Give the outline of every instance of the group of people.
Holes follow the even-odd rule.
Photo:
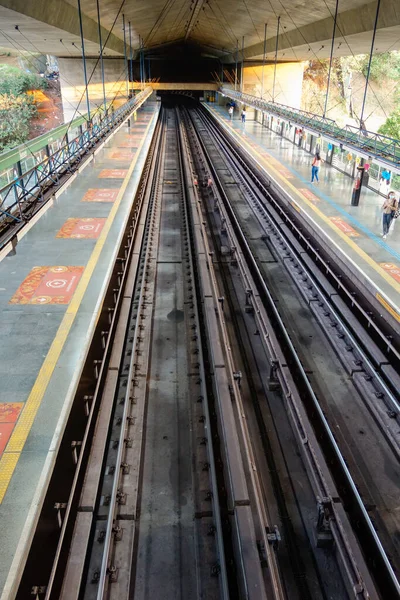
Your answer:
[[[396,197],[396,194],[393,190],[388,193],[387,198],[382,205],[383,217],[383,232],[382,236],[385,240],[389,232],[392,222],[400,216],[399,201]],[[321,166],[322,160],[319,152],[316,152],[312,161],[311,182],[314,183],[314,179],[319,184],[319,171]],[[383,177],[386,181],[386,171],[385,169]],[[368,164],[368,170],[370,165]]]
[[[382,238],[386,239],[390,229],[393,220],[400,216],[399,202],[394,191],[390,191],[382,207],[383,215],[383,231]],[[319,174],[322,162],[323,162],[318,147],[314,156],[311,167],[311,183],[319,184]],[[234,109],[234,105],[230,103],[228,110],[231,120],[233,117]],[[244,106],[241,113],[241,119],[244,124],[246,120],[246,109]],[[382,175],[382,177],[387,185],[386,176],[386,169]],[[367,171],[370,165],[368,164],[366,169]]]
[[[244,105],[241,112],[241,119],[242,123],[245,123],[246,119],[246,108]],[[230,104],[228,110],[229,115],[232,121],[233,118],[234,110],[234,105],[232,104]]]

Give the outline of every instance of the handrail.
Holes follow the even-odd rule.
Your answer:
[[[62,137],[63,145],[24,173],[20,173],[14,180],[0,189],[0,228],[7,219],[13,222],[22,222],[28,220],[26,214],[27,210],[31,205],[44,200],[44,193],[52,184],[57,184],[61,176],[67,172],[71,172],[72,166],[115,126],[123,120],[129,113],[138,108],[152,94],[152,88],[149,86],[126,103],[113,111],[94,122],[85,130],[71,140],[64,133]]]
[[[334,120],[284,105],[267,101],[252,95],[239,92],[222,86],[219,92],[226,96],[240,101],[254,108],[282,118],[317,134],[331,139],[335,144],[343,144],[380,161],[388,165],[398,173],[400,173],[400,141],[375,132],[349,125],[341,128]]]

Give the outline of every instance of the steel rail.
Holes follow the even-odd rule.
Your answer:
[[[278,212],[285,220],[296,234],[303,242],[308,249],[313,253],[317,261],[321,263],[326,271],[334,280],[337,286],[345,293],[347,297],[363,317],[371,328],[375,330],[380,339],[382,344],[389,350],[400,363],[400,350],[393,345],[393,344],[375,322],[370,313],[364,309],[351,292],[342,281],[342,277],[335,272],[328,263],[321,255],[316,247],[311,243],[309,238],[304,234],[287,212],[283,210],[279,203],[251,168],[247,165],[245,161],[236,149],[233,143],[224,138],[224,142],[230,149],[240,163],[257,186],[273,205]],[[218,131],[218,129],[213,122],[214,131]],[[265,210],[266,205],[262,203]]]
[[[123,450],[126,433],[126,427],[124,428],[128,421],[126,407],[131,404],[127,401],[129,394],[129,386],[131,381],[137,375],[133,375],[131,369],[133,364],[136,360],[137,339],[137,333],[140,326],[141,318],[137,318],[132,348],[132,357],[129,361],[128,387],[124,394],[124,398],[123,416],[121,420],[122,427],[119,433],[119,440],[118,449],[114,473],[115,475],[112,481],[112,489],[105,532],[104,541],[101,542],[101,559],[103,572],[95,572],[96,578],[95,583],[99,586],[96,591],[93,591],[93,583],[91,594],[95,593],[97,598],[112,597],[112,576],[114,569],[113,563],[110,559],[114,548],[114,535],[115,531],[114,526],[117,521],[114,517],[116,513],[116,503],[111,500],[123,490],[123,486],[119,487],[118,482],[121,471],[120,467],[121,463],[121,454]],[[141,199],[142,205],[146,206],[149,198],[155,196],[162,181],[162,168],[160,176],[160,169],[156,166],[162,163],[165,153],[163,149],[153,139],[151,150],[151,156],[147,161],[145,177],[141,186]],[[220,563],[219,582],[224,576],[224,593],[221,597],[228,600],[229,596],[228,589],[228,585],[224,562],[223,541],[222,536],[217,540],[220,544]],[[218,503],[218,489],[213,486],[213,502],[215,509],[213,517],[217,527],[217,534],[222,532],[220,509]],[[163,138],[164,142],[160,140],[159,144],[167,143],[166,128],[162,128],[159,121],[157,125],[158,136]],[[143,304],[140,303],[145,300],[145,294],[140,291],[140,297],[139,304],[136,308],[137,300],[134,301],[135,305],[134,312],[138,315],[142,312]],[[144,256],[144,248],[146,248],[147,255],[151,254],[151,243],[145,246],[148,234],[143,233],[144,242],[140,242],[141,251]],[[127,265],[132,254],[134,245],[138,249],[137,240],[133,235],[133,239],[130,249],[126,253],[125,260]],[[212,448],[211,427],[206,429],[209,444],[207,444],[207,452]],[[68,587],[69,579],[64,580],[63,597],[69,597]],[[70,516],[70,502],[67,507],[63,527],[64,529],[67,525],[67,521]],[[126,276],[127,268],[123,268],[121,287],[118,298],[121,294],[125,297],[122,291],[124,277]],[[88,435],[86,434],[79,459],[81,459],[88,440]],[[96,387],[96,392],[92,404],[92,408],[98,403],[98,387]],[[204,366],[205,365],[201,365],[201,371],[203,382],[207,381]],[[147,212],[147,222],[151,224],[153,218],[150,209]],[[46,590],[46,599],[50,596],[53,580]],[[215,467],[212,452],[208,455],[211,457],[210,464],[210,470]],[[99,378],[102,377],[105,368],[103,364],[100,366]],[[86,563],[88,566],[88,554],[92,554],[92,545],[87,553],[85,549],[86,557]],[[182,194],[185,190],[185,182],[182,175]],[[139,273],[139,269],[144,270],[145,266],[136,266],[136,273]],[[129,288],[134,287],[129,274]],[[136,287],[140,284],[140,279],[136,279]],[[120,354],[123,357],[123,350],[121,347]],[[113,364],[116,363],[117,358],[115,356]],[[163,133],[160,133],[161,129],[165,129]],[[186,179],[186,186],[190,179]],[[115,319],[115,311],[113,317],[113,323]],[[75,582],[74,589],[78,588]],[[137,265],[143,261],[138,260]],[[97,484],[98,490],[102,488]],[[206,406],[205,400],[202,407]],[[99,490],[95,493],[98,497]],[[106,534],[111,530],[111,535]],[[97,480],[100,481],[100,473]],[[78,540],[77,548],[80,548]],[[201,349],[199,353],[201,359]],[[204,389],[204,399],[206,397]],[[82,537],[79,542],[82,543]],[[115,560],[114,556],[111,560]],[[139,220],[142,222],[143,218]],[[204,387],[205,383],[201,385]]]
[[[208,400],[204,383],[206,379],[202,346],[200,343],[199,350],[199,356],[200,372],[202,383],[202,394],[204,397],[203,404],[206,422],[206,431],[209,442],[207,446],[211,477],[213,515],[216,528],[217,548],[220,570],[221,600],[229,600],[229,588],[225,555],[221,517],[221,512],[219,499],[216,468],[213,445],[211,437],[211,421]],[[193,181],[194,171],[190,168],[192,163],[190,155],[190,151],[185,130],[182,124],[179,111],[176,111],[178,126],[178,151],[180,166],[181,188],[183,192],[185,204],[185,213],[184,217],[188,231],[192,229],[192,224],[189,214],[189,198],[192,193],[197,195],[194,187],[189,185],[189,181]],[[193,253],[191,247],[190,252],[190,259],[193,265]],[[201,331],[197,316],[197,330]]]
[[[363,518],[371,539],[385,567],[392,586],[392,591],[400,597],[400,584],[398,580],[387,555],[365,507],[349,469],[332,432],[299,357],[270,292],[263,278],[256,261],[231,205],[228,200],[225,205],[243,250],[257,278],[257,286],[266,299],[273,315],[280,334],[285,343],[288,353],[296,368],[297,373],[318,415],[321,424],[329,441],[332,450],[350,489],[359,511]],[[218,181],[217,173],[210,164],[214,175]]]
[[[238,250],[235,254],[235,258],[247,291],[251,294],[248,301],[254,310],[254,316],[267,359],[271,367],[271,383],[278,382],[288,405],[292,407],[292,413],[296,413],[298,419],[294,419],[295,428],[298,433],[298,442],[304,453],[309,468],[310,478],[313,482],[317,504],[321,498],[335,497],[339,494],[330,483],[326,475],[328,468],[316,451],[318,443],[312,432],[305,430],[304,422],[298,427],[297,420],[302,423],[302,416],[299,411],[300,397],[296,390],[296,386],[286,367],[276,369],[272,365],[282,365],[286,362],[277,339],[273,334],[272,325],[267,315],[261,299],[257,292],[257,287],[246,263],[246,257]],[[347,528],[351,527],[346,517],[340,513],[341,504],[331,503],[332,514],[330,518],[330,529],[342,557],[343,569],[348,575],[351,587],[360,586],[360,580],[365,585],[371,595],[368,599],[377,597],[373,584],[368,575],[366,567],[362,564],[362,570],[353,555],[354,547],[357,543],[355,539],[350,537]],[[235,248],[239,248],[240,246],[222,202],[217,203],[226,230],[226,234]]]
[[[116,517],[116,511],[118,503],[118,494],[122,472],[122,460],[125,447],[124,441],[128,424],[128,413],[130,406],[131,385],[134,378],[136,348],[138,344],[138,337],[140,337],[140,330],[137,322],[134,333],[132,357],[130,362],[129,371],[127,379],[128,383],[125,396],[121,430],[120,431],[119,441],[117,455],[115,462],[115,475],[110,496],[109,510],[105,536],[104,541],[104,547],[100,571],[98,581],[97,600],[101,600],[105,598],[109,572],[110,562],[110,556],[112,548],[114,522]],[[162,167],[165,151],[166,137],[165,127],[161,127],[161,137],[158,147],[160,151],[155,153],[155,159],[156,163],[154,173],[151,183],[151,189],[150,193],[153,200],[158,196],[161,183],[161,179],[160,175]],[[137,311],[138,316],[145,300],[145,294],[141,290]],[[146,249],[146,264],[152,250],[150,244]],[[152,210],[153,207],[149,207],[149,212],[147,217],[151,222]]]
[[[139,217],[143,203],[144,196],[143,191],[146,183],[143,183],[140,192],[140,199],[137,206],[135,207],[133,224],[130,237],[130,245],[127,253],[125,257],[125,267],[123,270],[108,335],[105,345],[103,359],[98,371],[97,381],[88,417],[85,434],[83,438],[74,477],[65,512],[53,565],[47,586],[45,600],[52,598],[53,588],[57,575],[58,577],[59,562],[66,540],[67,531],[71,524],[70,520],[72,516],[73,507],[76,503],[80,493],[79,482],[84,466],[85,456],[91,441],[90,437],[94,423],[96,412],[98,405],[101,400],[100,396],[103,390],[105,376],[107,369],[107,360],[111,352],[114,333],[117,325],[119,314],[119,306],[123,299],[125,286],[129,273],[128,265],[130,262],[136,237],[135,236],[140,221]],[[153,148],[150,149],[144,170],[144,182],[149,179],[151,172],[151,165],[157,146],[158,131],[156,130],[154,136]]]
[[[280,237],[289,246],[291,254],[300,262],[309,279],[327,306],[337,322],[341,327],[366,364],[370,372],[371,376],[375,377],[380,387],[386,395],[389,404],[388,408],[398,417],[400,414],[400,402],[389,388],[381,374],[376,369],[366,347],[358,343],[355,335],[351,332],[351,328],[346,323],[324,292],[322,283],[320,283],[311,271],[304,260],[296,252],[290,241],[282,232],[274,217],[265,205],[263,199],[259,194],[259,189],[262,188],[263,194],[270,195],[261,183],[254,192],[249,183],[249,179],[254,180],[254,175],[249,170],[244,162],[240,160],[240,156],[236,155],[240,162],[234,161],[228,153],[227,158],[232,168],[242,180],[248,191],[248,195],[255,201]],[[234,150],[234,149],[223,137],[220,131],[210,122],[214,134],[221,144],[225,144]],[[398,442],[395,448],[397,454],[400,452]],[[260,221],[261,226],[265,231],[265,224]],[[243,173],[239,168],[238,164],[242,165]],[[394,445],[394,440],[391,441],[391,445]]]
[[[284,591],[275,554],[272,550],[268,537],[267,530],[272,532],[272,527],[263,503],[261,500],[262,496],[262,487],[256,467],[256,462],[251,442],[251,437],[245,417],[245,412],[240,392],[235,382],[233,374],[235,373],[233,353],[230,344],[223,311],[219,302],[216,309],[220,316],[219,321],[221,329],[222,338],[231,375],[231,388],[236,400],[234,404],[237,414],[237,418],[240,428],[248,466],[249,466],[249,474],[253,490],[255,500],[257,517],[261,526],[261,530],[260,534],[267,557],[269,572],[272,582],[273,593],[276,600],[282,600],[286,597]],[[204,156],[205,160],[209,160],[204,147],[201,143],[200,139],[195,133],[199,148],[199,152]],[[217,291],[217,282],[214,270],[210,268],[210,274],[212,279],[213,289]]]
[[[104,541],[104,547],[100,572],[97,582],[98,587],[96,596],[98,600],[108,597],[108,583],[111,564],[110,557],[112,549],[114,517],[117,505],[117,497],[119,490],[119,478],[125,432],[121,429],[117,457],[115,461],[115,472],[116,476],[113,481],[113,488],[110,496],[109,513]],[[219,579],[222,589],[222,598],[229,600],[229,591],[224,554],[224,549],[222,533],[221,518],[218,500],[218,489],[215,475],[212,479],[213,507],[213,516],[218,538],[219,552]],[[162,138],[156,160],[157,164],[153,171],[151,185],[151,196],[155,198],[161,194],[163,182],[164,162],[166,160],[168,140],[167,135],[167,116],[165,116]],[[187,195],[188,179],[184,177],[183,164],[183,149],[180,144],[181,140],[176,130],[178,161],[180,165],[179,175],[181,182],[181,193],[183,198]],[[211,428],[205,428],[208,440],[207,449],[209,453],[210,471],[215,474],[215,463],[212,451]],[[133,350],[129,369],[128,382],[132,381],[134,376],[136,351]],[[126,423],[128,401],[131,392],[128,383],[125,399],[122,423]],[[135,311],[139,315],[143,307],[145,296],[141,291],[138,305]],[[137,348],[137,341],[140,334],[138,324],[136,324],[132,348]],[[200,371],[203,375],[205,380],[205,374],[201,351],[199,350]],[[151,255],[152,251],[150,245],[146,251],[146,259]],[[204,397],[203,406],[207,406],[206,397]],[[152,219],[150,212],[148,218]],[[183,220],[188,224],[187,218]]]

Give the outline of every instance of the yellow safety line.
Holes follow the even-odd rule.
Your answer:
[[[0,503],[2,502],[14,471],[47,388],[54,370],[66,341],[91,278],[98,261],[109,232],[116,215],[123,196],[135,167],[140,153],[148,134],[150,127],[158,112],[155,112],[147,127],[144,135],[133,160],[130,166],[102,231],[99,237],[75,292],[41,368],[20,416],[0,461]]]
[[[273,171],[276,177],[283,179],[286,186],[287,186],[298,196],[332,229],[367,263],[388,283],[393,287],[396,292],[400,294],[400,284],[398,283],[387,273],[365,252],[360,248],[343,232],[317,207],[269,163],[267,163],[267,168]],[[250,152],[254,152],[259,158],[262,163],[266,162],[262,155],[252,146],[234,129],[230,123],[225,123],[240,140],[240,141],[247,146]],[[214,111],[217,116],[219,117],[218,113]],[[393,314],[393,309],[392,307],[391,314]],[[272,160],[276,160],[272,156]],[[297,210],[301,210],[300,206]]]
[[[382,296],[380,293],[376,293],[376,298],[392,316],[399,322],[400,322],[400,316],[388,303]]]

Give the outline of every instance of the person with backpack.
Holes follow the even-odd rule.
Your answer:
[[[315,178],[317,183],[319,183],[319,180],[318,175],[321,164],[321,158],[319,153],[317,152],[314,157],[312,164],[311,182],[313,183]]]
[[[383,239],[386,239],[388,233],[393,219],[397,218],[399,215],[399,203],[397,199],[394,191],[389,191],[388,197],[385,201],[382,206],[383,216]]]

